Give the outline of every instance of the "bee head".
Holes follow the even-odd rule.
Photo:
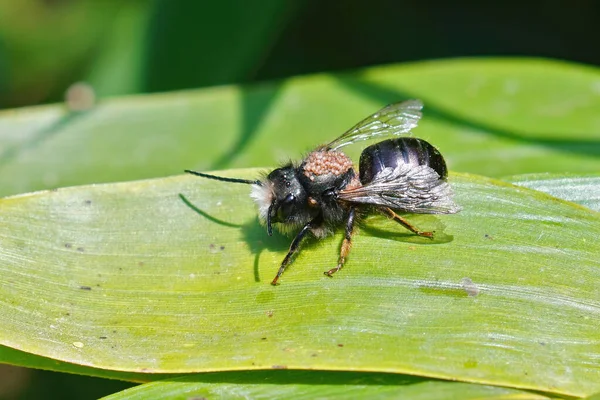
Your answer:
[[[266,222],[268,234],[272,236],[272,223],[278,222],[291,227],[295,225],[304,224],[314,217],[314,210],[308,209],[307,204],[308,195],[296,174],[296,168],[290,164],[272,171],[263,181],[223,177],[196,171],[184,170],[188,173],[205,178],[226,182],[248,184],[252,185],[251,196],[258,206],[261,220]]]
[[[291,164],[283,167],[276,169],[269,174],[260,186],[254,186],[252,196],[258,205],[261,217],[266,222],[268,234],[272,235],[272,223],[294,224],[304,221],[306,212],[307,196],[306,192],[296,175],[295,169]]]

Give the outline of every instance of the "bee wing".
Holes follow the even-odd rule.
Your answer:
[[[422,116],[421,111],[423,105],[420,100],[409,100],[402,102],[388,105],[372,115],[364,119],[329,144],[324,147],[328,150],[335,150],[358,141],[366,140],[378,136],[391,136],[404,134],[409,132],[416,127],[418,122]]]
[[[360,187],[340,191],[338,195],[341,200],[353,203],[368,204],[387,207],[411,213],[438,214],[449,214],[458,212],[461,208],[452,201],[453,192],[449,184],[445,181],[440,179],[439,175],[430,167],[423,165],[416,167],[402,164],[395,168],[386,168],[376,176],[373,181]]]

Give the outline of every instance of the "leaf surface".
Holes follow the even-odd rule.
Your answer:
[[[576,174],[530,174],[518,175],[502,178],[515,184],[544,192],[556,197],[573,202],[587,207],[595,211],[600,211],[600,174],[574,175]]]
[[[536,191],[473,175],[458,174],[450,176],[463,212],[445,216],[408,216],[422,230],[436,230],[435,240],[416,237],[390,221],[376,217],[368,218],[360,229],[346,267],[331,280],[322,274],[336,263],[341,236],[308,242],[276,288],[269,284],[291,240],[279,235],[270,238],[259,224],[246,187],[185,176],[124,183],[73,187],[0,199],[0,336],[2,345],[75,364],[118,371],[167,373],[284,368],[391,372],[577,395],[591,394],[599,390],[600,374],[595,361],[600,355],[596,332],[600,321],[600,269],[599,252],[600,218],[597,213]],[[259,176],[259,170],[226,171],[225,175],[249,178]]]

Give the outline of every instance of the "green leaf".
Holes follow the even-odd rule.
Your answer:
[[[596,211],[600,211],[600,174],[579,175],[569,174],[525,174],[502,178],[517,185],[526,187],[544,192],[556,197],[582,205]]]
[[[401,398],[427,400],[474,399],[480,400],[487,399],[543,400],[549,398],[543,395],[512,389],[454,382],[445,382],[394,374],[354,373],[311,371],[254,371],[250,372],[220,373],[197,375],[166,381],[161,381],[140,386],[103,398],[107,400],[165,399],[173,400],[177,399],[186,400],[192,398],[231,399],[271,399],[275,398],[318,399],[328,398],[343,399],[355,399],[359,398],[380,399]]]
[[[71,374],[84,375],[93,377],[113,379],[132,382],[146,382],[164,379],[171,379],[177,376],[181,376],[181,374],[149,374],[106,370],[74,364],[17,350],[13,348],[4,346],[0,346],[0,364],[8,364],[16,366],[32,368],[53,371],[58,371]]]
[[[62,106],[56,106],[0,112],[0,195],[88,183],[139,179],[172,175],[186,168],[209,169],[236,167],[261,167],[299,156],[303,152],[335,137],[385,104],[410,97],[425,100],[424,118],[414,133],[439,147],[453,170],[494,176],[546,172],[592,173],[600,170],[600,141],[598,135],[600,100],[599,89],[600,75],[596,69],[556,61],[517,59],[464,59],[372,68],[355,74],[321,75],[288,79],[277,83],[244,87],[226,87],[105,101],[86,113],[72,114]],[[357,158],[362,146],[353,146],[349,154]]]
[[[302,2],[284,2],[277,0],[263,0],[257,3],[241,2],[237,0],[223,0],[216,2],[199,2],[195,1],[179,2],[165,1],[157,2],[153,23],[149,34],[150,42],[147,46],[151,49],[146,60],[147,82],[149,91],[160,91],[194,87],[228,84],[234,82],[246,81],[254,75],[264,61],[281,32],[298,9]]]
[[[269,285],[291,239],[280,236],[269,237],[257,221],[246,187],[187,176],[117,184],[81,186],[0,199],[0,344],[74,364],[119,371],[165,373],[283,368],[391,372],[582,396],[600,390],[600,374],[595,365],[600,353],[596,331],[600,322],[599,283],[600,219],[599,214],[539,192],[472,175],[450,176],[463,212],[451,216],[409,216],[420,229],[437,231],[435,240],[416,237],[383,218],[368,218],[355,239],[351,256],[344,270],[331,279],[321,274],[335,264],[341,236],[308,242],[277,288]],[[258,170],[227,171],[227,176],[257,177]]]
[[[118,9],[114,10],[112,19],[108,21],[110,27],[106,31],[97,45],[99,49],[98,53],[90,63],[89,70],[83,80],[94,88],[95,96],[100,97],[146,92],[146,77],[144,72],[149,64],[147,54],[152,42],[149,33],[150,20],[155,11],[152,2],[140,1],[122,2]]]

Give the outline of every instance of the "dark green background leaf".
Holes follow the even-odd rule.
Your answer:
[[[165,176],[178,173],[185,168],[206,169],[273,165],[282,160],[299,157],[302,152],[333,138],[386,103],[414,97],[425,100],[425,115],[415,134],[439,147],[453,170],[495,176],[542,172],[590,173],[600,170],[600,141],[598,137],[600,98],[598,91],[599,73],[594,69],[560,62],[518,59],[476,59],[430,62],[370,69],[358,74],[322,75],[290,79],[284,82],[239,88],[227,87],[105,101],[86,113],[72,114],[60,106],[0,112],[0,195],[7,195],[54,187]],[[349,154],[358,156],[361,146],[353,146]]]

